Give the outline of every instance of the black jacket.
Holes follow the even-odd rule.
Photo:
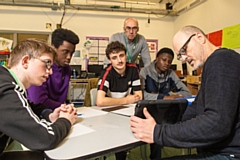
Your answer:
[[[67,119],[63,118],[59,118],[55,123],[51,123],[48,118],[51,110],[46,109],[45,105],[39,104],[37,105],[29,102],[26,98],[26,94],[24,91],[17,83],[9,72],[5,67],[0,66],[0,129],[0,155],[7,146],[10,138],[16,140],[28,148],[32,150],[37,150],[41,151],[55,148],[67,135],[69,132],[71,127],[71,123]]]

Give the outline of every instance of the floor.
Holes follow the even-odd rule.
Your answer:
[[[183,155],[187,155],[189,150],[187,149],[179,149],[167,147],[164,147],[161,152],[162,152],[162,158],[176,156]],[[141,158],[140,147],[134,148],[128,152],[127,159],[125,160],[150,160],[149,158],[150,152],[150,148],[148,144],[146,144],[146,147],[147,159],[143,159]],[[115,155],[113,154],[108,154],[110,155],[106,155],[106,160],[115,160]],[[88,160],[98,160],[98,159],[102,160],[102,157],[97,157],[99,158],[94,158]],[[195,149],[191,149],[191,154],[195,154],[196,152],[196,150]]]

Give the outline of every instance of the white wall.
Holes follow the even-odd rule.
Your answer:
[[[167,17],[161,20],[155,16],[150,15],[150,24],[147,23],[148,18],[148,14],[140,14],[124,13],[108,12],[72,10],[67,10],[65,16],[63,20],[63,27],[71,30],[75,32],[79,36],[81,41],[79,45],[77,45],[77,49],[82,49],[84,41],[86,40],[86,36],[105,36],[110,37],[114,32],[123,32],[123,24],[124,20],[128,17],[135,17],[139,22],[140,29],[139,33],[143,35],[148,39],[159,39],[159,47],[166,46],[171,47],[171,43],[173,34],[173,17]],[[43,8],[37,8],[15,7],[4,7],[0,6],[0,17],[1,21],[0,26],[0,30],[13,30],[36,31],[51,31],[56,29],[56,24],[61,22],[62,14],[63,11],[52,11],[51,9]],[[46,29],[46,23],[52,23],[52,30]]]
[[[240,23],[240,0],[207,0],[207,1],[196,7],[182,14],[174,20],[174,34],[182,27],[186,25],[193,25],[197,26],[203,30],[206,34],[215,31],[220,30],[226,27],[238,24]],[[188,65],[189,73],[191,73],[191,66]]]
[[[140,29],[139,33],[143,35],[148,39],[158,39],[159,43],[158,45],[159,49],[163,47],[168,47],[172,48],[172,39],[174,34],[182,27],[186,25],[195,25],[199,27],[207,33],[222,29],[223,28],[240,23],[240,0],[208,0],[200,5],[186,12],[175,18],[170,17],[160,18],[152,14],[150,16],[151,20],[151,24],[147,24],[148,14],[117,13],[113,12],[85,11],[67,10],[63,22],[63,28],[67,28],[72,30],[79,35],[81,41],[77,48],[81,50],[86,36],[111,36],[113,33],[122,31],[123,23],[124,19],[128,17],[136,17],[139,21]],[[41,8],[28,8],[20,7],[0,6],[0,17],[1,21],[0,25],[0,29],[11,30],[38,31],[52,31],[45,28],[46,23],[52,23],[52,30],[56,29],[56,24],[59,23],[62,17],[62,11],[52,11],[51,9]],[[176,59],[172,62],[178,64],[178,69],[181,69],[181,62]],[[189,73],[191,73],[191,67],[188,65]]]

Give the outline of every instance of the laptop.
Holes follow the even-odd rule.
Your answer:
[[[182,116],[186,109],[188,105],[188,101],[186,99],[183,99],[179,100],[141,100],[137,102],[134,115],[139,117],[141,118],[145,118],[144,114],[143,113],[143,108],[146,107],[148,111],[152,116],[158,124],[173,124],[181,120],[182,118]]]

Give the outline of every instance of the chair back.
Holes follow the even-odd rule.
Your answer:
[[[97,88],[93,88],[90,90],[90,94],[91,106],[96,106],[96,100],[97,92]]]

